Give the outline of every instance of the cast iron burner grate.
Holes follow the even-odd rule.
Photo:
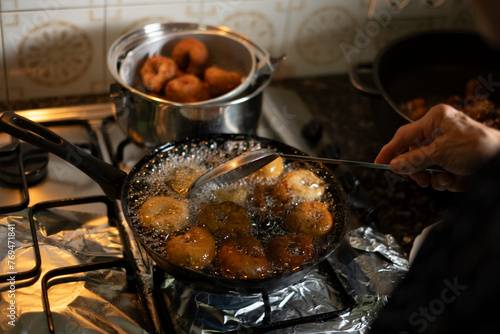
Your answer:
[[[337,274],[328,262],[325,260],[318,264],[318,270],[326,274],[328,278],[324,283],[329,285],[334,288],[342,305],[338,310],[304,316],[291,317],[284,320],[273,320],[272,309],[269,296],[266,292],[262,292],[261,296],[263,304],[264,317],[261,325],[243,324],[237,329],[224,330],[224,333],[232,334],[249,333],[265,333],[271,331],[281,330],[295,326],[311,323],[318,323],[333,320],[352,310],[355,304],[355,301],[345,288]],[[164,296],[156,306],[161,314],[170,314],[171,311],[168,306],[169,302],[169,297],[162,292],[161,287],[167,275],[161,267],[155,266],[153,273],[154,295]],[[169,323],[164,325],[170,328],[173,326],[171,318],[169,318]],[[231,296],[226,297],[231,299]]]
[[[30,201],[29,188],[42,182],[46,178],[48,171],[49,155],[47,151],[26,143],[19,141],[16,137],[8,136],[12,139],[10,143],[0,148],[0,186],[9,188],[20,189],[21,197],[18,203],[0,206],[0,214],[20,211],[27,208]],[[102,153],[98,143],[98,138],[96,133],[88,121],[82,120],[60,120],[40,123],[47,128],[68,127],[79,127],[85,132],[88,140],[74,144],[100,159],[102,159]]]
[[[143,319],[150,333],[156,332],[153,320],[149,311],[144,293],[144,289],[143,282],[138,278],[137,274],[138,270],[132,254],[126,233],[123,226],[120,222],[116,203],[103,196],[88,197],[50,201],[38,203],[34,205],[30,208],[29,215],[30,225],[34,220],[34,216],[41,211],[68,206],[83,205],[94,203],[102,203],[106,205],[107,212],[108,224],[118,229],[121,242],[123,246],[124,258],[96,262],[72,266],[62,267],[54,269],[46,273],[42,278],[42,295],[44,308],[50,333],[55,333],[54,323],[50,307],[48,290],[52,285],[70,282],[72,278],[67,276],[85,272],[116,268],[123,268],[126,272],[126,284],[132,293],[135,293],[141,304],[141,308]],[[35,249],[39,247],[37,244]],[[60,278],[64,275],[64,279]]]
[[[235,330],[225,331],[229,333],[263,333],[274,330],[278,330],[309,323],[315,323],[333,320],[350,311],[353,307],[355,302],[353,298],[349,295],[337,274],[327,261],[324,261],[319,264],[318,269],[326,273],[328,278],[325,283],[331,286],[338,292],[341,303],[343,307],[338,310],[305,316],[300,316],[284,320],[273,321],[269,297],[267,293],[262,293],[262,297],[264,313],[263,325],[245,325]],[[170,315],[159,319],[163,332],[168,333],[175,332],[175,328],[174,321],[165,299],[168,299],[161,290],[161,286],[166,278],[169,277],[159,266],[154,265],[153,269],[154,301],[154,305],[159,314]],[[135,148],[137,146],[128,138],[122,140],[114,149],[110,138],[108,128],[115,120],[111,117],[103,120],[101,128],[107,148],[114,166],[120,168],[124,168],[126,150]],[[321,152],[321,155],[339,158],[340,152],[335,146],[330,146],[331,152]],[[341,169],[338,174],[342,174],[341,181],[344,185],[348,181],[354,182],[355,178],[352,174],[345,175],[345,171]],[[347,187],[356,195],[358,187]],[[329,168],[336,170],[338,166],[332,164]]]
[[[0,207],[0,214],[18,211],[25,209],[29,204],[29,196],[28,183],[24,165],[23,157],[21,153],[21,147],[18,139],[11,136],[11,143],[5,146],[0,149],[0,163],[4,164],[7,160],[11,166],[11,170],[15,169],[17,165],[17,174],[20,175],[19,181],[21,196],[19,203],[14,204],[4,205]],[[0,278],[4,279],[2,275]]]

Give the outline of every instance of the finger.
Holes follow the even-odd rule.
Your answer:
[[[407,150],[412,146],[414,146],[415,142],[412,138],[420,137],[414,133],[414,128],[418,128],[418,124],[414,123],[410,123],[399,128],[396,132],[393,138],[385,145],[384,145],[375,159],[375,163],[380,163],[387,164],[394,158],[400,154]]]
[[[440,173],[431,176],[431,184],[433,188],[439,191],[443,191],[448,190],[452,184],[454,179],[452,174],[448,173]]]
[[[440,135],[439,125],[443,117],[443,113],[446,106],[438,105],[431,108],[422,118],[417,121],[404,125],[397,130],[394,136],[381,150],[375,160],[375,163],[389,163],[394,158],[407,150],[411,147],[418,146],[422,146],[422,143],[434,140],[438,136]]]
[[[413,174],[421,171],[426,168],[430,167],[436,164],[435,157],[435,144],[431,142],[431,144],[421,147],[413,149],[396,157],[390,161],[390,166],[392,171],[399,174]]]
[[[423,188],[427,188],[430,184],[431,180],[431,176],[429,173],[423,172],[418,173],[410,174],[409,177],[415,181],[419,186]]]

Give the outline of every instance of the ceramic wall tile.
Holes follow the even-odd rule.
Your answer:
[[[293,0],[291,4],[287,40],[287,68],[284,75],[289,77],[334,74],[346,71],[348,61],[352,61],[352,55],[347,51],[349,45],[353,44],[357,32],[365,20],[369,2],[365,0],[343,1],[321,0]]]
[[[208,1],[203,3],[203,9],[202,23],[212,25],[220,25],[225,26],[239,33],[247,36],[253,41],[265,49],[274,57],[278,57],[285,53],[286,20],[290,1],[286,0],[259,1],[251,0],[246,1],[230,1],[216,2]]]
[[[106,0],[106,6],[122,6],[135,5],[166,4],[175,4],[173,3],[182,4],[190,4],[202,2],[204,0]]]
[[[191,22],[195,23],[200,22],[200,3],[178,3],[175,4],[128,6],[106,7],[106,36],[107,44],[109,45],[122,35],[142,27],[147,24],[151,23],[162,22],[168,23],[173,22]]]
[[[41,0],[37,1],[29,0],[0,0],[0,7],[2,12],[15,11],[35,10],[38,11],[49,11],[72,8],[76,8],[103,7],[105,4],[105,0]]]
[[[152,0],[0,0],[0,10],[3,32],[0,53],[0,100],[32,99],[42,97],[101,93],[109,91],[109,83],[113,82],[107,70],[106,57],[108,48],[119,36],[152,22],[190,22],[225,26],[247,36],[270,52],[272,57],[287,56],[276,67],[276,78],[287,78],[322,75],[345,74],[354,62],[372,60],[380,48],[396,38],[418,31],[432,29],[474,29],[474,18],[466,0],[446,0],[453,2],[452,11],[440,18],[404,20],[393,15],[386,24],[367,19],[368,9],[372,0]]]
[[[34,11],[2,13],[2,20],[8,95],[10,100],[19,100],[33,98],[64,96],[101,93],[105,91],[104,59],[103,45],[104,9],[94,9],[63,10],[44,12],[49,17],[40,21],[40,12]]]
[[[108,50],[112,43],[121,36],[127,33],[140,28],[150,23],[162,22],[163,23],[182,22],[199,23],[201,15],[200,7],[200,3],[195,2],[189,3],[155,5],[127,6],[110,7],[106,8],[106,15],[107,19],[106,26],[106,50]],[[108,84],[114,81],[108,71],[106,71]]]
[[[0,43],[0,102],[7,102],[8,98],[7,97],[7,90],[6,79],[4,61],[3,43]],[[2,30],[0,25],[0,35]]]

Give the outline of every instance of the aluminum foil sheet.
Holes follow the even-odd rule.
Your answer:
[[[166,302],[176,333],[205,333],[250,332],[255,328],[267,333],[341,333],[365,333],[378,311],[383,306],[395,285],[407,273],[408,263],[392,236],[381,234],[370,228],[359,228],[349,232],[344,240],[331,257],[297,284],[269,295],[266,303],[261,295],[234,297],[215,295],[193,290],[170,278],[165,279],[161,287],[161,296]],[[41,298],[41,278],[51,269],[80,264],[92,263],[122,257],[122,241],[116,228],[108,225],[108,219],[100,214],[53,209],[40,214],[37,231],[42,261],[42,275],[31,280],[16,281],[13,290],[10,282],[0,282],[0,333],[47,333],[47,321]],[[161,333],[158,317],[166,316],[154,308],[151,263],[134,241],[126,225],[123,221],[138,269],[155,329],[151,331],[145,321],[144,310],[136,295],[126,284],[126,273],[120,269],[106,269],[73,275],[66,281],[52,285],[48,290],[56,333]],[[35,264],[28,220],[25,212],[0,218],[0,273],[19,272],[32,268]],[[310,316],[310,322],[288,324],[283,328],[265,327],[269,325]],[[9,267],[9,250],[14,250],[14,268]],[[13,301],[15,302],[15,310],[8,309]],[[10,247],[7,241],[15,242],[15,247]],[[350,297],[347,304],[345,296]]]
[[[37,234],[40,247],[42,268],[40,276],[26,280],[15,280],[17,272],[25,271],[34,267],[35,261],[28,218],[25,212],[0,218],[0,274],[11,273],[14,280],[0,283],[0,333],[48,333],[48,327],[42,301],[41,278],[50,270],[63,267],[96,262],[122,257],[122,246],[118,231],[115,227],[109,226],[107,218],[101,215],[61,210],[56,210],[41,212]],[[115,269],[105,269],[65,276],[66,280],[52,285],[48,291],[49,299],[56,333],[146,333],[143,329],[141,307],[136,294],[126,282],[126,272],[120,268]]]
[[[377,313],[384,304],[395,286],[408,270],[408,262],[399,246],[391,236],[379,233],[371,228],[362,227],[349,232],[343,242],[327,261],[353,304],[348,306],[340,296],[339,289],[329,284],[331,278],[320,268],[311,272],[300,283],[269,295],[270,321],[265,319],[265,302],[262,295],[231,297],[209,294],[191,289],[172,279],[166,279],[161,287],[178,333],[204,333],[251,332],[256,328],[259,332],[274,333],[283,333],[283,328],[276,329],[273,325],[292,319],[296,320],[302,317],[313,317],[311,322],[296,324],[286,327],[286,333],[365,333]],[[325,321],[320,316],[334,314]]]

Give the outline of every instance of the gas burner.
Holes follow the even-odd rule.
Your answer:
[[[34,185],[43,180],[44,180],[47,175],[47,167],[49,160],[49,155],[47,151],[26,143],[19,143],[19,141],[14,141],[13,143],[0,148],[0,179],[7,184],[17,186],[22,186],[26,182],[30,186]],[[20,170],[19,161],[19,154],[21,157],[24,168],[24,177]]]

